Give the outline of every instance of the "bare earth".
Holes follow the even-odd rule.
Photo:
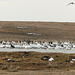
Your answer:
[[[0,39],[3,40],[49,40],[47,41],[54,40],[70,40],[75,41],[75,23],[69,23],[65,22],[67,23],[55,22],[10,22],[12,21],[8,22],[0,21],[0,26],[2,26],[2,28],[0,28]],[[38,33],[43,35],[29,35],[26,33]],[[18,27],[26,27],[24,28],[16,28]]]

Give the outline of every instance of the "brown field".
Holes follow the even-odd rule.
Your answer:
[[[70,61],[72,57],[75,58],[75,54],[68,54],[52,53],[43,53],[27,52],[29,53],[25,52],[12,52],[10,53],[0,52],[0,75],[11,75],[9,74],[14,75],[75,75],[75,61],[74,63],[70,63]],[[75,41],[75,23],[70,23],[64,22],[66,23],[56,22],[20,22],[12,21],[14,22],[9,21],[11,22],[5,21],[0,21],[0,26],[2,26],[2,28],[0,28],[0,40],[4,40],[8,41],[15,40],[15,41],[20,40],[42,40],[46,41],[59,40],[57,41],[62,40],[68,40]],[[46,60],[42,60],[40,59],[44,56],[49,56],[54,58],[55,60],[51,62],[47,61],[49,60],[44,61]],[[38,33],[43,35],[29,35],[26,33]],[[11,61],[8,61],[7,58],[11,58]],[[16,27],[27,27],[25,28],[18,28]],[[25,55],[24,59],[22,56],[24,56]]]
[[[64,22],[66,23],[56,22],[13,22],[9,21],[11,22],[6,21],[4,22],[5,21],[0,21],[0,26],[2,26],[2,28],[0,28],[0,39],[3,40],[44,40],[48,41],[53,40],[70,40],[75,41],[75,23],[70,23]],[[27,33],[39,33],[43,35],[27,35]],[[19,26],[20,27],[27,27],[23,29],[18,29],[17,27]]]
[[[55,75],[61,75],[59,74],[64,75],[62,74],[67,75],[74,75],[75,73],[75,61],[74,63],[70,63],[71,59],[74,58],[75,58],[75,54],[68,54],[54,53],[44,53],[30,52],[8,52],[10,53],[4,52],[0,52],[0,74],[3,75],[10,75],[8,74],[15,75],[13,74],[18,75],[39,75],[37,74],[42,75],[53,75],[57,74]],[[52,61],[44,60],[40,59],[44,56],[49,56],[54,58],[56,60]],[[11,60],[7,60],[7,58],[11,58]]]

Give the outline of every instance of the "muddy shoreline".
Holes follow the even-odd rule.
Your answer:
[[[64,49],[22,49],[14,48],[16,49],[12,48],[0,48],[0,52],[25,52],[23,51],[28,52],[33,52],[46,53],[60,53],[73,54],[75,53],[75,49],[68,50]]]

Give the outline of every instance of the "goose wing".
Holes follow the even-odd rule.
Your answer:
[[[75,4],[74,2],[70,2],[67,6],[71,4]]]

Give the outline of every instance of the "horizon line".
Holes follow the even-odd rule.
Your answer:
[[[66,23],[64,22],[69,23],[75,23],[75,21],[41,21],[33,20],[35,21],[29,20],[0,20],[0,23],[2,21],[9,22],[7,21],[12,22],[59,22]]]

